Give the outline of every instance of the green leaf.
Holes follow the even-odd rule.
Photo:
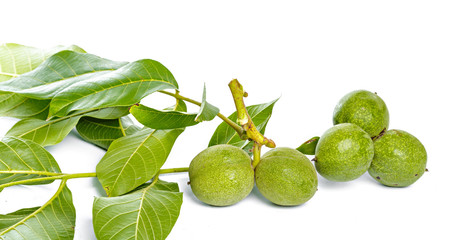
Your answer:
[[[21,95],[15,93],[5,92],[0,92],[0,116],[14,117],[15,118],[23,119],[27,118],[46,119],[48,115],[48,111],[50,100],[38,100],[25,97]]]
[[[315,155],[315,150],[318,142],[320,138],[321,137],[316,136],[308,140],[302,144],[297,148],[297,150],[304,154],[309,155]]]
[[[219,109],[216,107],[210,104],[206,101],[206,87],[205,84],[203,90],[202,103],[200,109],[195,119],[195,121],[200,122],[205,121],[209,121],[215,118],[215,116],[219,113]]]
[[[165,108],[164,110],[170,111],[187,112],[187,107],[184,101],[177,98],[175,98],[176,102],[176,104],[170,107]]]
[[[228,125],[223,121],[217,128],[209,142],[209,146],[221,144],[228,144],[236,146],[241,148],[248,152],[252,147],[253,143],[247,140],[242,140],[234,129]],[[254,105],[246,107],[247,110],[253,122],[258,130],[263,134],[265,133],[265,129],[268,122],[271,116],[274,105],[278,99],[277,99],[270,102],[263,104]],[[227,117],[233,121],[237,121],[237,111]]]
[[[50,57],[37,68],[30,72],[5,82],[0,83],[0,91],[15,92],[31,98],[42,99],[51,99],[49,111],[49,117],[62,117],[76,110],[89,110],[119,106],[129,106],[138,102],[144,97],[156,91],[164,89],[177,89],[178,85],[171,73],[163,65],[156,61],[148,59],[140,60],[132,63],[116,62],[101,58],[91,54],[68,51],[62,51]]]
[[[59,188],[53,197],[41,207],[23,209],[9,214],[0,215],[0,239],[4,240],[15,239],[13,240],[26,239],[53,239],[72,240],[74,236],[75,222],[75,209],[72,200],[72,195],[70,191],[66,186],[66,180],[62,180]]]
[[[176,104],[172,107],[171,111],[172,110],[180,112],[187,112],[187,107],[184,101],[182,100],[176,99]]]
[[[61,171],[57,163],[51,154],[39,145],[29,140],[12,137],[5,137],[0,143],[0,191],[2,188],[2,184],[20,181],[22,180],[59,175]],[[46,181],[44,182],[39,182],[39,184],[49,183],[53,181]]]
[[[78,121],[81,117],[81,115],[77,115],[75,116],[71,115],[66,117],[56,119],[48,121],[39,119],[25,119],[21,120],[14,125],[6,134],[6,136],[11,136],[23,138],[28,139],[41,145],[42,146],[47,146],[54,145],[62,141],[70,132],[74,128]]]
[[[87,116],[110,119],[119,117],[128,114],[128,107],[118,107],[116,108],[108,108],[91,111],[79,111],[75,112],[70,115],[60,118],[53,119],[48,121],[39,119],[23,119],[16,123],[6,134],[6,136],[13,136],[31,140],[43,146],[55,145],[63,140],[76,125],[82,116]]]
[[[161,130],[155,130],[146,128],[139,131],[132,135],[126,136],[113,141],[108,150],[97,166],[96,171],[99,180],[106,191],[108,196],[116,196],[121,195],[130,191],[154,177],[166,160],[176,139],[183,131],[183,129]]]
[[[79,52],[85,52],[84,50],[74,45],[68,46],[58,46],[48,49],[42,49],[11,43],[0,45],[0,82],[2,82],[25,73],[31,71],[40,65],[46,59],[57,52],[64,50],[71,50]],[[26,118],[33,118],[44,119],[47,117],[50,100],[39,100],[31,99],[15,93],[7,92],[0,92],[0,116],[16,117],[21,119]]]
[[[128,109],[130,108],[126,107],[112,107],[108,108],[104,108],[96,110],[88,111],[87,113],[83,114],[83,116],[90,117],[92,117],[100,119],[116,119],[125,116],[129,114]]]
[[[109,60],[87,53],[78,53],[73,51],[65,50],[57,53],[48,58],[34,70],[21,75],[15,78],[0,84],[0,90],[2,91],[18,93],[31,98],[38,99],[51,99],[56,96],[59,92],[72,85],[78,82],[82,82],[91,79],[95,79],[109,74],[127,64],[126,62],[117,62]]]
[[[79,121],[76,126],[77,131],[84,140],[88,142],[92,143],[102,148],[107,149],[113,141],[121,137],[132,134],[136,132],[140,129],[138,126],[134,125],[132,121],[128,116],[125,116],[120,118],[114,119],[102,119],[90,117],[82,117]]]
[[[10,213],[5,215],[0,215],[0,220],[1,218],[0,225],[0,232],[4,231],[5,230],[9,227],[17,223],[21,220],[34,212],[39,209],[39,207],[35,207],[33,208],[27,208],[21,209],[15,212]]]
[[[125,239],[148,240],[165,240],[172,229],[179,215],[182,203],[182,194],[178,188],[177,183],[168,183],[160,180],[154,185],[149,185],[129,194],[117,197],[96,197],[93,206],[93,222],[95,234],[98,239],[122,240]]]
[[[41,49],[33,47],[12,43],[6,43],[1,45],[0,46],[0,82],[5,81],[18,76],[27,72],[31,71],[40,65],[45,59],[54,54],[60,51],[65,50],[71,50],[79,52],[86,52],[79,47],[74,45],[68,46],[56,46],[52,48],[46,49]]]
[[[130,63],[106,76],[88,81],[81,82],[70,87],[58,93],[52,100],[50,108],[50,116],[63,116],[69,112],[74,110],[100,108],[116,106],[129,106],[140,101],[144,97],[156,91],[164,89],[177,89],[178,85],[171,73],[162,64],[153,60],[145,59]]]
[[[145,126],[150,128],[157,129],[167,129],[182,128],[195,125],[200,122],[195,121],[197,114],[188,114],[183,112],[175,111],[171,111],[159,110],[151,108],[141,104],[138,105],[135,105],[130,108],[130,112],[135,118],[139,122]]]

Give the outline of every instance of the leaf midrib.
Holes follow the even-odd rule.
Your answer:
[[[18,136],[18,137],[22,137],[32,132],[36,132],[38,130],[51,125],[62,121],[67,120],[73,117],[80,117],[85,114],[99,110],[101,109],[95,109],[93,110],[89,110],[82,112],[70,115],[65,116],[54,120],[48,121],[47,123],[36,128],[34,128],[30,130],[19,135]]]
[[[138,223],[140,218],[142,207],[144,200],[145,195],[147,190],[152,187],[152,183],[151,185],[144,189],[142,195],[141,193],[140,202],[139,208],[138,210],[136,223],[135,230],[135,239],[137,239],[138,231]],[[155,239],[155,234],[154,237]]]
[[[24,174],[31,175],[48,176],[57,176],[62,175],[62,173],[58,173],[45,171],[40,171],[28,170],[30,171],[24,170],[0,170],[0,174]]]
[[[24,97],[26,96],[22,96],[23,98],[24,99],[15,105],[8,108],[10,109],[5,109],[7,110],[3,112],[7,112],[16,108],[23,104],[27,101],[31,99],[32,98]],[[48,108],[49,108],[50,104],[48,103],[45,108],[37,112],[33,115],[30,115],[30,117],[38,115],[42,113]],[[12,92],[8,92],[10,96],[8,96],[8,98],[2,100],[0,103],[4,102],[16,95],[20,95],[19,94]],[[41,100],[39,101],[43,101],[45,100]]]
[[[119,129],[122,127],[118,126],[115,126],[109,125],[102,123],[90,120],[91,119],[84,118],[83,121],[85,121],[91,124],[107,128],[115,129]],[[115,119],[113,120],[118,120],[120,122],[119,119]],[[120,125],[120,123],[118,124]]]
[[[65,77],[60,74],[59,73],[59,72],[52,68],[48,65],[45,66],[49,68],[57,74],[62,78],[55,81],[49,82],[45,82],[40,79],[36,78],[32,78],[43,82],[43,84],[39,85],[24,89],[24,90],[28,89],[29,90],[37,87],[46,86],[63,81],[65,81],[69,79],[82,76],[88,74],[98,73],[101,72],[108,71],[112,72],[117,70],[120,68],[116,69],[108,69],[96,70],[88,72],[85,72],[81,74],[78,74],[74,72],[74,75],[72,76]],[[72,68],[71,69],[73,72]],[[107,74],[109,73],[104,73]],[[16,75],[19,76],[21,75]]]
[[[123,83],[106,88],[103,88],[103,89],[99,91],[95,91],[89,94],[84,95],[81,97],[74,100],[70,101],[66,104],[64,104],[58,108],[56,109],[59,111],[52,113],[52,117],[62,110],[72,104],[92,95],[115,88],[128,85],[131,84],[147,82],[161,82],[166,83],[175,87],[176,87],[173,83],[166,81],[154,79],[150,78],[151,79],[142,79],[125,83]],[[65,92],[64,90],[60,92],[52,99],[52,103],[56,98],[58,101],[58,95],[62,93],[66,93]],[[126,77],[127,79],[131,80],[130,78]],[[108,107],[109,106],[105,106],[104,108]],[[67,99],[62,99],[65,100]]]
[[[14,229],[18,226],[25,223],[28,220],[33,217],[36,217],[37,214],[43,211],[43,209],[52,204],[53,202],[59,195],[62,191],[66,185],[67,179],[63,179],[61,182],[59,187],[55,194],[52,197],[52,198],[43,205],[23,219],[10,227],[5,229],[4,231],[0,232],[0,236]]]
[[[138,225],[141,214],[142,207],[143,203],[146,199],[146,193],[154,187],[157,182],[158,181],[155,181],[148,186],[142,190],[142,193],[140,199],[140,205],[138,210],[137,219],[135,222],[136,225],[135,230],[135,238],[133,239],[137,240],[138,238]],[[157,217],[158,217],[158,221],[160,225],[161,225],[161,223],[160,219],[158,216],[157,212],[152,208]],[[153,237],[154,240],[155,238],[155,232],[153,226],[151,225]],[[160,227],[161,233],[163,236],[163,231],[162,226],[161,226]],[[170,221],[171,223],[171,216],[169,213]],[[146,234],[147,236],[147,232],[146,230]],[[152,204],[150,204],[151,206],[152,207]],[[156,176],[157,178],[159,177],[157,176]],[[162,205],[164,205],[163,202]]]
[[[26,161],[24,161],[24,160],[18,152],[8,144],[7,144],[3,142],[2,143],[2,144],[12,151],[16,156],[19,160],[20,159],[23,164],[31,170],[34,169],[28,165]],[[9,165],[5,165],[8,166],[9,169],[10,167]]]
[[[13,77],[11,78],[17,77],[20,75],[18,74],[4,72],[1,72],[0,70],[0,75],[3,75]]]
[[[123,165],[120,172],[118,173],[116,178],[113,183],[112,187],[110,189],[114,190],[119,178],[122,174],[125,168],[128,164],[130,160],[134,157],[137,152],[144,144],[149,138],[151,138],[156,131],[157,130],[153,130],[140,144],[134,151]],[[110,192],[109,196],[111,194],[111,190]]]

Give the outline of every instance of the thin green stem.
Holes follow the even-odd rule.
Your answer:
[[[173,93],[163,90],[159,90],[159,92],[173,97],[178,99],[181,100],[188,102],[189,102],[196,105],[201,106],[202,103],[197,101],[183,96],[178,93],[180,92]]]
[[[53,176],[48,177],[34,178],[11,182],[3,184],[0,185],[0,189],[16,185],[21,185],[35,183],[60,179],[69,180],[67,179],[81,178],[92,177],[96,177],[96,173],[84,173],[66,174],[62,174],[61,172],[61,174]]]
[[[239,135],[241,138],[244,134],[244,132],[243,128],[236,123],[231,120],[222,114],[220,113],[219,113],[216,115],[226,123],[232,127]],[[185,101],[191,103],[195,105],[200,106],[202,105],[202,103],[192,99],[180,95],[178,91],[175,93],[167,92],[169,91],[160,90],[159,92],[173,97],[177,99]]]
[[[239,135],[242,139],[242,136],[246,136],[245,133],[245,132],[242,127],[241,127],[237,124],[225,116],[220,113],[218,113],[217,116],[222,119],[222,120],[233,128]]]
[[[23,180],[11,182],[3,184],[0,185],[0,189],[1,189],[12,186],[16,185],[20,185],[33,183],[47,181],[51,180],[60,179],[62,178],[62,175],[58,176],[46,177],[39,178],[36,178]]]
[[[185,168],[178,168],[164,169],[160,169],[158,173],[159,174],[175,173],[182,172],[188,172],[189,168],[187,167],[183,167]]]
[[[93,172],[94,173],[82,173],[68,174],[64,174],[63,178],[61,179],[65,179],[82,178],[93,177],[97,177],[97,173]]]
[[[257,168],[256,167],[260,161],[261,153],[261,151],[262,145],[256,142],[254,142],[253,151],[253,159],[252,164],[253,168]]]

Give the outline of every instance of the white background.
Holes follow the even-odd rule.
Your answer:
[[[234,206],[218,208],[202,204],[195,198],[187,185],[188,173],[161,176],[166,181],[177,181],[184,194],[184,201],[179,218],[168,239],[176,240],[244,239],[451,239],[452,202],[450,173],[452,169],[451,148],[451,108],[452,98],[450,82],[452,78],[452,5],[450,1],[385,1],[275,1],[268,1],[183,1],[57,1],[3,1],[0,5],[0,42],[13,42],[38,47],[77,44],[89,52],[112,60],[131,61],[148,58],[160,61],[173,73],[179,83],[181,94],[200,100],[205,82],[208,102],[221,108],[222,114],[229,115],[235,108],[226,83],[237,77],[250,95],[245,101],[248,105],[266,102],[280,97],[265,134],[280,146],[295,147],[312,136],[320,135],[332,125],[332,112],[337,101],[348,92],[358,89],[365,89],[376,92],[385,100],[391,115],[390,128],[408,131],[419,138],[428,150],[428,171],[418,182],[408,188],[387,188],[375,182],[367,173],[355,181],[343,183],[329,182],[319,176],[318,192],[308,203],[295,207],[278,207],[265,200],[256,189],[245,199]],[[74,130],[61,144],[47,148],[58,161],[64,173],[93,172],[104,151],[81,140]],[[92,197],[104,194],[97,179],[74,179],[69,182],[77,212],[76,240],[95,240],[91,222]],[[164,168],[186,167],[197,153],[204,149],[220,119],[188,128],[179,138]],[[15,187],[4,190],[0,195],[0,214],[42,204],[53,194],[57,184],[43,187]],[[143,101],[152,106],[167,106],[171,98],[149,97]],[[9,118],[0,118],[0,137],[17,121]]]

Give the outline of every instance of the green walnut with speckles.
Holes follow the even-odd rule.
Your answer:
[[[333,115],[333,123],[334,125],[342,123],[352,123],[358,125],[372,137],[378,136],[383,131],[389,127],[389,113],[385,102],[375,93],[364,90],[356,90],[345,95],[336,106]]]
[[[379,182],[387,186],[398,187],[403,187],[411,185],[421,177],[425,171],[427,159],[427,153],[422,143],[415,137],[407,132],[400,130],[389,130],[383,135],[374,140],[375,155],[371,165],[368,171],[371,176]]]
[[[315,155],[315,166],[319,174],[329,180],[340,182],[350,181],[359,177],[367,171],[370,165],[374,155],[374,148],[372,140],[367,133],[355,124],[347,123],[339,124],[329,129],[321,136],[316,148]]]
[[[287,206],[299,205],[306,202],[311,199],[317,190],[318,181],[317,174],[313,165],[306,156],[295,149],[280,147],[269,151],[263,155],[255,170],[256,186],[265,198],[278,205]]]
[[[215,145],[204,150],[197,155],[191,162],[189,166],[189,175],[191,188],[195,196],[201,201],[207,204],[215,206],[226,206],[234,204],[245,198],[251,191],[254,185],[254,171],[251,164],[251,160],[248,154],[240,148],[230,145]]]

